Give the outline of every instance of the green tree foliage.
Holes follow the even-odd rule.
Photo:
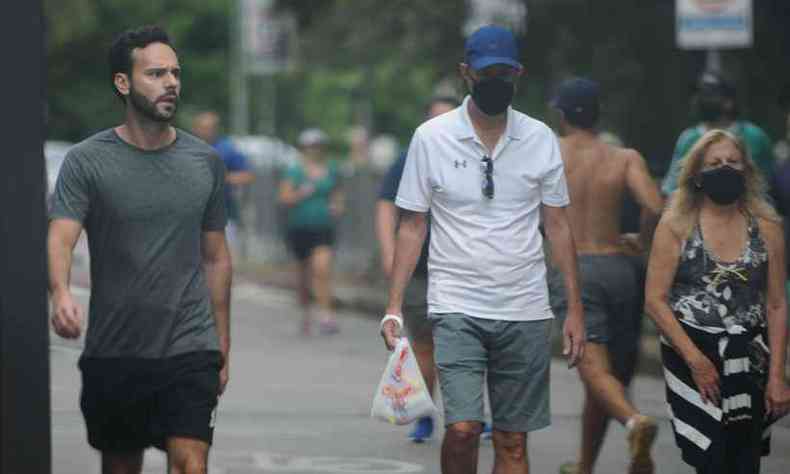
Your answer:
[[[694,81],[705,65],[705,53],[700,51],[681,51],[675,45],[675,2],[671,0],[655,0],[635,2],[631,0],[526,0],[530,7],[529,30],[525,38],[523,54],[527,65],[529,88],[535,82],[543,86],[547,98],[558,81],[567,76],[586,75],[601,81],[603,94],[603,126],[618,133],[626,143],[639,149],[647,158],[654,172],[663,173],[679,132],[696,121],[690,105]],[[790,28],[790,4],[785,0],[754,0],[754,48],[722,52],[724,71],[737,85],[741,115],[765,128],[773,138],[777,138],[784,123],[777,101],[781,85],[790,78]],[[533,111],[541,109],[540,104],[532,103]]]
[[[252,117],[276,117],[276,134],[290,141],[306,126],[321,126],[340,144],[353,124],[369,125],[374,133],[395,133],[404,147],[423,114],[423,105],[441,82],[452,84],[460,95],[466,87],[457,80],[456,66],[463,56],[463,28],[470,11],[466,0],[273,0],[277,10],[295,15],[299,32],[297,62],[293,70],[251,80]],[[662,173],[679,132],[694,121],[690,111],[691,86],[704,64],[704,53],[684,51],[675,48],[674,1],[592,0],[524,0],[528,7],[527,32],[520,39],[526,72],[516,99],[517,108],[553,123],[547,102],[558,81],[571,75],[586,75],[601,81],[604,93],[603,125],[645,154],[655,172]],[[211,107],[228,116],[231,16],[236,0],[170,0],[166,2],[140,2],[136,0],[45,0],[48,21],[49,119],[50,137],[77,140],[120,119],[121,104],[112,97],[105,53],[114,34],[128,27],[158,22],[172,33],[184,68],[184,87],[181,120],[188,119],[190,110]],[[777,101],[780,86],[790,79],[790,3],[785,0],[754,0],[755,45],[752,49],[723,52],[725,70],[736,80],[742,114],[777,137],[784,123]],[[262,131],[253,119],[254,131]]]
[[[604,94],[603,127],[619,134],[628,145],[637,147],[646,155],[654,171],[662,174],[679,132],[695,120],[690,107],[693,82],[704,66],[704,52],[680,51],[675,45],[674,0],[635,1],[629,0],[524,0],[528,7],[528,29],[520,39],[527,76],[521,81],[515,106],[535,116],[557,123],[547,104],[557,83],[567,76],[586,75],[601,81]],[[310,103],[347,102],[359,97],[370,100],[373,128],[395,133],[404,141],[421,115],[420,105],[439,80],[453,76],[463,52],[462,27],[468,14],[465,0],[424,2],[404,0],[390,2],[335,0],[310,1],[278,0],[279,7],[295,13],[300,23],[302,76],[316,82],[321,77],[355,71],[351,93],[346,89],[322,90],[321,96],[306,94],[302,99]],[[777,138],[784,123],[777,102],[780,87],[790,76],[790,4],[783,0],[754,0],[755,45],[752,49],[723,52],[725,71],[737,84],[742,115],[762,126]],[[353,106],[344,113],[344,122],[361,121]],[[321,124],[321,116],[305,115],[302,120]],[[305,106],[321,114],[326,113],[322,106]],[[464,85],[455,83],[461,93]]]
[[[114,36],[126,29],[147,24],[158,24],[168,30],[178,51],[183,71],[182,107],[188,110],[192,108],[214,108],[223,113],[227,112],[228,96],[227,73],[230,64],[229,47],[229,17],[233,0],[170,0],[166,2],[142,2],[134,0],[44,0],[47,25],[48,107],[48,135],[53,138],[76,141],[121,120],[122,105],[112,93],[107,54]]]
[[[393,133],[406,143],[413,129],[423,116],[424,106],[442,79],[452,75],[463,54],[462,26],[467,14],[466,2],[457,0],[434,0],[427,2],[408,0],[376,1],[326,0],[314,1],[280,0],[276,2],[278,10],[295,14],[300,31],[299,62],[298,70],[278,76],[278,88],[290,99],[288,104],[278,104],[278,132],[287,137],[293,137],[302,126],[320,125],[338,139],[352,124],[368,125],[375,132]]]

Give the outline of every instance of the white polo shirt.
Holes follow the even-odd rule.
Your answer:
[[[493,199],[486,198],[482,191],[485,178],[481,160],[489,153],[476,134],[469,118],[467,97],[459,108],[427,121],[416,130],[411,142],[396,201],[398,208],[431,213],[428,304],[430,313],[461,313],[478,318],[518,321],[540,320],[553,317],[549,304],[542,239],[538,229],[541,204],[556,207],[566,206],[570,203],[558,141],[552,130],[543,123],[511,108],[507,112],[507,127],[493,153],[493,176],[495,191]]]

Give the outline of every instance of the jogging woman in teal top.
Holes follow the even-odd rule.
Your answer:
[[[287,207],[287,245],[299,261],[299,300],[303,310],[302,333],[310,334],[314,316],[310,306],[312,292],[316,299],[321,333],[329,335],[338,331],[333,304],[331,277],[336,220],[344,210],[344,197],[340,190],[337,164],[327,159],[326,148],[328,137],[320,129],[307,129],[299,135],[301,159],[287,169],[280,184],[279,201]]]

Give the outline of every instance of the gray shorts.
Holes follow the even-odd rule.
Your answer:
[[[582,255],[578,257],[579,274],[581,286],[581,296],[584,313],[586,336],[588,342],[606,345],[610,355],[610,360],[615,374],[627,384],[633,376],[638,354],[644,299],[645,266],[643,258],[616,254],[614,255]],[[560,323],[564,321],[567,311],[567,298],[562,274],[556,268],[550,268],[547,276],[551,306]]]
[[[430,321],[428,319],[427,292],[428,283],[426,278],[418,276],[414,276],[407,287],[404,294],[403,311],[404,323],[411,340],[419,343],[428,344],[432,344],[432,329]]]
[[[431,314],[436,361],[445,411],[445,425],[466,421],[484,422],[484,378],[487,383],[493,429],[510,432],[529,432],[550,426],[549,378],[550,374],[550,346],[552,319],[533,321],[507,321],[476,318],[456,313],[444,314]]]

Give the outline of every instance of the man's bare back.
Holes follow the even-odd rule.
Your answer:
[[[642,252],[646,249],[662,206],[662,198],[638,151],[611,146],[598,139],[595,129],[600,113],[600,86],[594,81],[584,78],[571,78],[560,84],[551,105],[561,113],[559,126],[563,134],[560,144],[571,203],[567,210],[576,248],[588,349],[578,370],[586,389],[579,456],[576,461],[564,464],[561,472],[592,473],[605,434],[606,420],[614,418],[627,427],[630,459],[627,473],[655,472],[650,450],[656,434],[657,425],[654,419],[641,415],[625,394],[636,368],[644,303]],[[641,206],[640,238],[624,238],[620,224],[625,194],[630,193]],[[547,279],[552,310],[560,319],[569,307],[564,286],[557,269],[550,269]]]
[[[568,212],[578,254],[605,254],[628,253],[627,247],[623,242],[620,224],[624,197],[629,190],[645,212],[657,217],[661,211],[662,201],[657,187],[647,169],[644,159],[636,150],[611,146],[599,140],[595,134],[585,131],[577,131],[559,140],[571,199]]]

